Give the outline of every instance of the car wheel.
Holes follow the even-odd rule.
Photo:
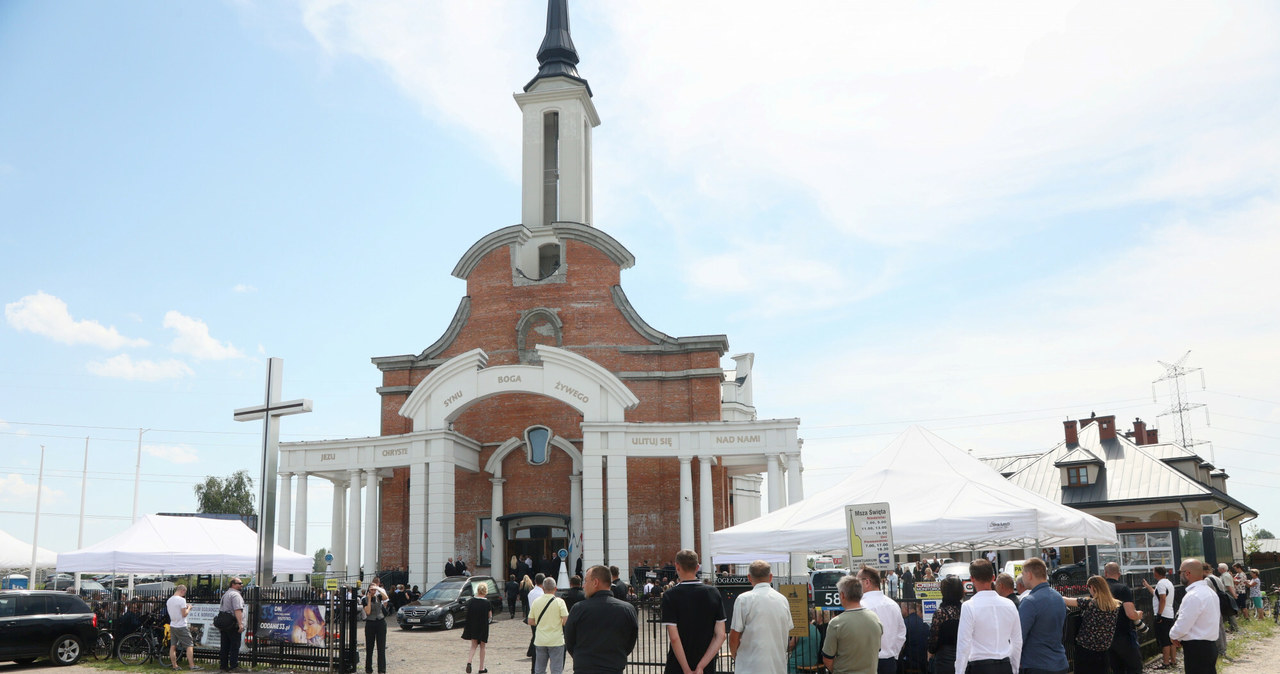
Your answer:
[[[444,617],[442,625],[444,630],[449,630],[453,628],[455,624],[455,620],[452,613],[447,613]]]
[[[61,666],[75,665],[80,659],[82,654],[82,645],[79,639],[72,635],[63,635],[55,640],[50,650],[50,658],[54,664]]]

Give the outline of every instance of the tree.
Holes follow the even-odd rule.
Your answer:
[[[1250,525],[1247,529],[1243,540],[1246,557],[1246,561],[1251,563],[1251,557],[1262,549],[1259,540],[1259,535],[1260,531],[1258,525]]]
[[[327,548],[319,548],[314,554],[314,560],[313,571],[317,573],[325,571],[326,567],[325,557],[328,552]]]
[[[1273,539],[1277,537],[1265,528],[1262,528],[1257,531],[1257,535],[1259,539]]]
[[[203,483],[193,486],[198,503],[198,512],[205,513],[235,514],[252,516],[256,514],[255,505],[256,495],[253,488],[253,481],[246,470],[239,470],[224,479],[220,479],[214,476],[208,476]]]

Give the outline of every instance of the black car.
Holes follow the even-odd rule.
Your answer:
[[[1089,573],[1083,561],[1067,565],[1061,565],[1050,573],[1050,580],[1054,584],[1084,583],[1088,579]]]
[[[494,613],[501,612],[502,604],[501,594],[494,579],[488,576],[454,576],[446,578],[427,590],[418,600],[408,603],[398,610],[396,617],[401,629],[410,630],[419,626],[437,626],[447,630],[457,624],[466,620],[466,606],[470,599],[475,596],[478,587],[484,585],[487,589],[487,597],[493,608]]]
[[[84,650],[92,645],[97,637],[97,618],[84,600],[77,596],[63,592],[47,591],[8,590],[0,592],[0,661],[14,661],[20,664],[26,664],[46,655],[55,665],[72,665],[79,661]]]

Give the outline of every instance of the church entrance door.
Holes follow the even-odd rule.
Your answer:
[[[509,554],[515,555],[522,560],[527,557],[533,559],[533,573],[554,574],[559,570],[557,552],[561,549],[568,549],[569,537],[568,517],[564,515],[543,513],[512,514],[501,519],[506,538],[505,547]]]

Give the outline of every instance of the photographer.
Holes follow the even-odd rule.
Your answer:
[[[365,618],[366,674],[372,674],[373,652],[376,643],[378,668],[379,674],[386,674],[387,669],[386,660],[386,617],[388,612],[389,597],[382,587],[379,579],[374,578],[361,599],[361,605]]]

